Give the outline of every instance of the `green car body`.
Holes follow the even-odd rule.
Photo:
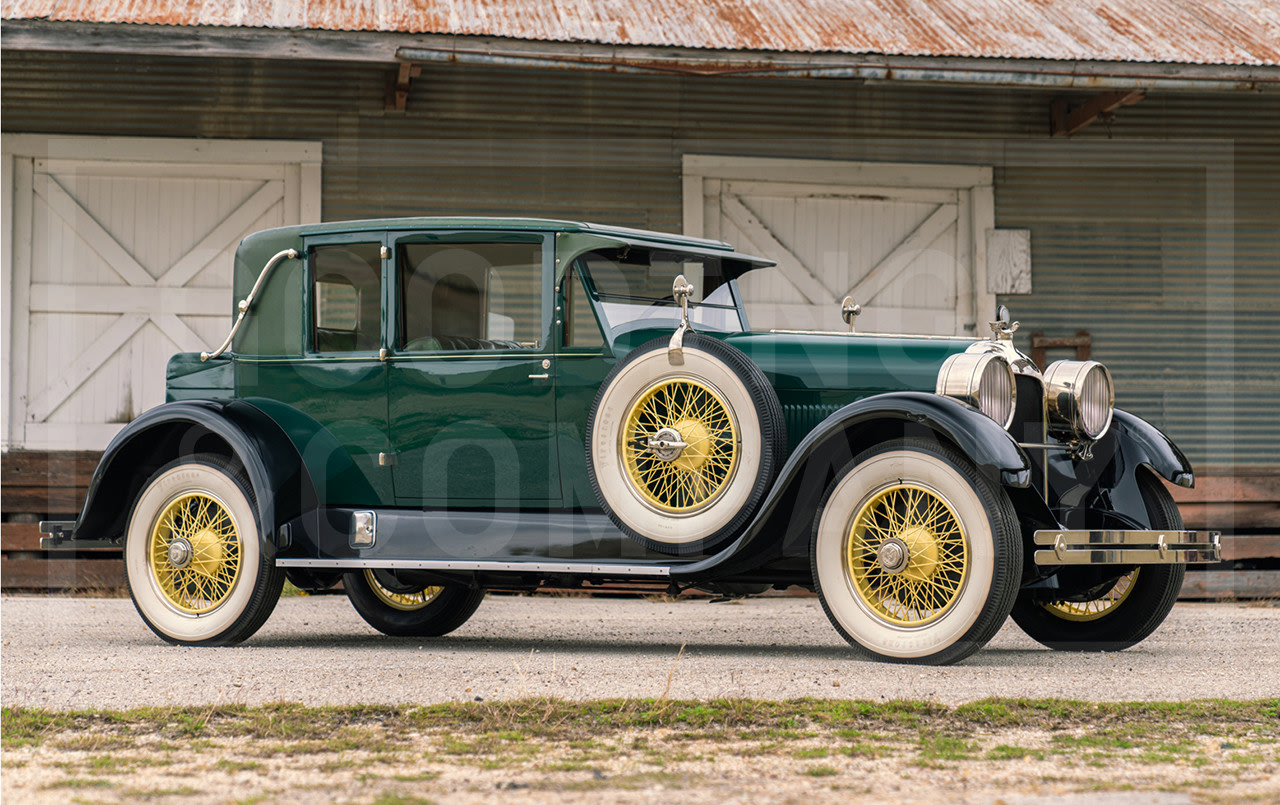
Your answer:
[[[151,478],[184,456],[215,455],[242,471],[254,508],[260,553],[301,587],[327,587],[343,573],[382,571],[443,588],[574,586],[604,582],[660,583],[730,591],[789,585],[816,586],[813,533],[823,502],[857,457],[895,440],[935,442],[951,464],[963,463],[1012,506],[1017,588],[1006,596],[1084,595],[1133,570],[1131,560],[1078,571],[1033,558],[1036,532],[1066,529],[1155,529],[1147,489],[1155,475],[1185,486],[1193,483],[1190,464],[1161,432],[1118,410],[1104,433],[1086,444],[1050,430],[1052,399],[1036,366],[1008,376],[1019,394],[1007,428],[969,402],[940,394],[939,373],[952,357],[1000,351],[1002,362],[1030,364],[1006,342],[842,332],[751,332],[735,278],[773,265],[717,241],[571,222],[534,219],[412,218],[307,225],[264,231],[245,238],[236,254],[234,275],[237,327],[224,355],[176,354],[167,365],[167,403],[137,418],[107,449],[78,522],[54,526],[54,543],[126,539],[131,509]],[[628,535],[605,515],[588,454],[593,409],[619,365],[647,350],[659,350],[681,325],[679,298],[638,300],[607,294],[605,270],[644,272],[638,283],[671,283],[670,266],[704,272],[719,301],[697,300],[689,338],[712,337],[747,359],[777,398],[786,445],[746,517],[721,539],[674,552]],[[402,262],[473,259],[482,253],[522,269],[485,268],[475,292],[434,279],[429,334],[418,311],[428,297]],[[506,309],[481,308],[470,336],[439,334],[440,323],[481,297]],[[364,260],[371,274],[365,287],[352,280]],[[676,341],[666,353],[678,364]]]

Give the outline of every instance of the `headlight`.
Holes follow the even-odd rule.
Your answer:
[[[992,353],[961,353],[949,357],[939,370],[936,388],[936,393],[961,400],[972,405],[1006,429],[1011,424],[1015,409],[1016,395],[1013,371],[1002,356]]]
[[[1100,362],[1061,360],[1050,365],[1044,374],[1050,433],[1056,436],[1077,439],[1082,437],[1095,441],[1106,432],[1111,422],[1114,403],[1114,391],[1110,373]]]

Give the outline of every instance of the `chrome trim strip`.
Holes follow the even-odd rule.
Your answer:
[[[769,329],[768,333],[779,334],[818,335],[829,335],[851,337],[894,338],[917,340],[941,340],[967,342],[975,342],[985,340],[967,336],[927,335],[871,332],[851,332],[824,330]]]
[[[563,573],[583,575],[612,575],[667,577],[670,573],[670,566],[599,564],[588,562],[569,562],[559,563],[537,562],[518,562],[487,560],[411,560],[377,559],[293,559],[285,558],[276,560],[277,567],[290,567],[324,569],[378,569],[468,571],[535,573]]]
[[[1036,565],[1156,564],[1191,563],[1215,563],[1221,561],[1221,534],[1217,532],[1140,530],[1039,530],[1034,533],[1034,544],[1038,546],[1053,546],[1047,550],[1037,550],[1034,555]]]

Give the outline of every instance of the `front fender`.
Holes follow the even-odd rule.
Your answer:
[[[127,425],[108,446],[91,479],[86,500],[75,528],[76,539],[115,539],[124,536],[132,504],[148,479],[160,468],[176,458],[207,452],[233,456],[244,467],[256,497],[259,530],[265,555],[274,556],[279,545],[277,526],[317,506],[314,485],[290,440],[275,422],[260,410],[242,401],[177,401],[152,408]]]
[[[1094,528],[1146,528],[1149,524],[1149,514],[1136,478],[1144,466],[1171,482],[1186,487],[1194,486],[1194,475],[1190,463],[1176,445],[1155,426],[1128,412],[1115,409],[1111,428],[1093,447],[1091,458],[1084,461],[1074,460],[1064,454],[1055,455],[1048,465],[1053,504],[1059,512],[1059,518],[1067,527]]]
[[[1190,462],[1172,440],[1152,424],[1130,413],[1118,409],[1113,412],[1112,426],[1109,431],[1120,449],[1128,458],[1130,465],[1134,462],[1147,465],[1166,479],[1180,486],[1190,488],[1194,486],[1194,475]]]
[[[979,411],[952,398],[921,392],[895,392],[868,397],[837,410],[816,427],[795,449],[753,521],[739,538],[712,557],[671,570],[672,578],[716,578],[745,572],[782,557],[807,555],[812,520],[826,489],[837,472],[862,451],[885,440],[907,436],[938,438],[953,444],[974,462],[975,466],[999,484],[1023,489],[1031,482],[1031,462],[1007,431]]]

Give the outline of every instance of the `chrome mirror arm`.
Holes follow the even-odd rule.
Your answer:
[[[229,348],[242,322],[245,318],[258,292],[265,281],[270,271],[283,259],[295,259],[299,253],[294,249],[289,249],[278,252],[265,264],[249,294],[237,304],[239,313],[223,343],[213,352],[201,352],[200,357],[202,362],[218,357]]]
[[[676,277],[673,283],[673,297],[679,304],[681,308],[681,322],[671,339],[668,348],[668,360],[673,365],[683,365],[683,340],[685,332],[695,332],[689,323],[688,306],[688,300],[694,291],[694,287],[686,279],[682,273]]]

